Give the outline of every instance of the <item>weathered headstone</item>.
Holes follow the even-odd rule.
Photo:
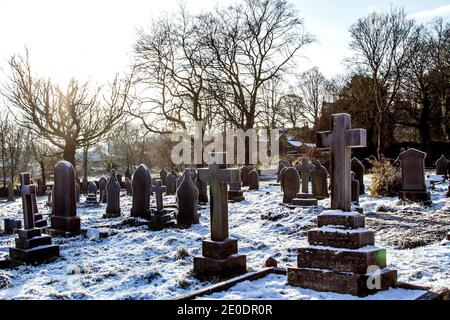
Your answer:
[[[282,170],[282,169],[286,167],[284,163],[279,163],[277,173],[277,182],[280,182],[280,174]]]
[[[120,191],[121,189],[116,177],[116,173],[114,169],[112,169],[110,175],[108,182],[107,180],[106,190],[106,194],[105,198],[107,203],[105,213],[105,217],[108,218],[115,217],[119,217],[121,213],[120,204]]]
[[[35,220],[33,211],[32,197],[35,197],[37,192],[37,187],[31,184],[30,173],[23,173],[20,175],[21,181],[21,191],[24,222],[24,228],[18,231],[18,238],[15,239],[16,246],[9,248],[10,257],[14,264],[35,264],[45,262],[59,256],[59,246],[53,245],[50,236],[41,234],[41,230],[35,227],[34,220]]]
[[[284,191],[284,175],[286,171],[289,167],[284,167],[280,172],[280,181],[281,191]]]
[[[166,184],[166,179],[168,174],[166,170],[164,169],[166,168],[162,168],[162,170],[160,172],[160,177],[162,185],[165,186]]]
[[[132,195],[133,191],[132,187],[132,183],[130,179],[126,178],[125,184],[126,194],[130,196]],[[120,185],[119,186],[120,188]]]
[[[228,196],[228,200],[230,203],[234,203],[241,202],[245,200],[244,194],[243,192],[241,183],[240,182],[238,183],[230,183],[229,185]]]
[[[18,230],[22,228],[22,221],[20,220],[5,218],[4,221],[4,232],[5,234],[10,235],[14,233]]]
[[[186,169],[181,177],[181,181],[178,188],[176,193],[178,209],[178,212],[176,216],[177,220],[177,226],[180,228],[189,228],[193,224],[199,224],[199,216],[197,210],[198,195],[198,191],[193,182],[191,176],[190,170]]]
[[[241,176],[242,187],[248,187],[249,185],[249,174],[252,169],[248,166],[243,166],[245,167],[242,167],[240,172]]]
[[[106,194],[106,188],[108,181],[105,177],[101,177],[99,180],[99,203],[107,203]],[[120,188],[120,185],[119,186]]]
[[[175,176],[171,173],[167,175],[166,182],[166,195],[174,195],[176,192],[176,180]]]
[[[12,182],[8,182],[7,187],[8,192],[8,196],[7,201],[10,202],[14,202],[15,200],[13,186]]]
[[[446,159],[444,155],[443,155],[437,160],[436,165],[436,175],[443,175],[447,180],[449,172],[449,165],[450,161]]]
[[[98,204],[97,197],[97,186],[95,182],[91,181],[90,181],[88,185],[88,194],[86,198],[86,202],[84,202],[88,205],[96,205]]]
[[[296,195],[296,197],[292,201],[292,205],[307,206],[318,206],[318,201],[314,198],[313,194],[309,193],[309,184],[311,173],[315,168],[315,166],[309,163],[308,158],[302,158],[302,163],[296,166],[296,170],[300,173],[302,182],[301,189],[302,192]]]
[[[249,176],[249,190],[259,190],[259,175],[257,170],[254,169],[250,171]]]
[[[291,167],[290,168],[286,168],[282,176],[282,183],[284,194],[283,199],[283,203],[288,204],[292,203],[292,200],[296,197],[299,192],[300,188],[300,177],[298,172],[295,168]]]
[[[229,237],[228,222],[228,214],[227,183],[240,183],[240,173],[239,169],[227,169],[225,164],[226,162],[226,153],[210,153],[211,163],[208,168],[198,169],[199,178],[210,185],[210,192],[211,240],[203,240],[202,245],[202,256],[194,257],[194,274],[200,277],[215,277],[224,278],[246,273],[246,256],[238,253],[237,239]]]
[[[354,172],[352,170],[351,174],[351,178],[352,180],[351,185],[351,189],[352,199],[351,199],[354,204],[359,205],[359,201],[360,189],[359,180],[356,179],[356,176]]]
[[[142,164],[135,171],[133,176],[132,187],[133,191],[132,200],[131,217],[139,217],[149,219],[151,214],[149,206],[150,202],[150,196],[152,181],[150,173],[146,165]]]
[[[165,186],[162,186],[160,180],[156,180],[153,187],[155,195],[156,201],[156,208],[151,210],[152,212],[151,218],[151,222],[150,226],[152,230],[157,231],[164,230],[162,229],[174,227],[176,223],[173,219],[173,212],[164,208],[163,201],[163,193],[165,190]]]
[[[400,154],[399,158],[401,162],[402,172],[402,189],[399,193],[400,198],[403,200],[408,200],[416,202],[430,202],[431,200],[430,192],[427,191],[425,180],[425,163],[426,153],[413,148],[411,148]]]
[[[359,182],[360,191],[360,195],[366,194],[365,193],[364,176],[365,172],[365,168],[361,161],[360,162],[357,158],[353,158],[351,164],[351,169],[355,174],[355,180],[356,178]]]
[[[321,161],[316,160],[314,164],[315,168],[311,175],[312,189],[313,194],[315,199],[322,200],[329,197],[328,190],[328,181],[327,183],[328,172],[326,168],[319,162]]]
[[[54,184],[52,198],[52,206],[51,227],[47,231],[50,235],[61,236],[68,236],[80,234],[80,218],[76,216],[75,187],[75,172],[71,163],[66,161],[59,161],[55,168],[54,175]]]
[[[198,174],[197,175],[195,181],[195,185],[199,193],[199,195],[198,200],[199,204],[206,204],[208,203],[208,199],[207,184],[203,182],[199,179]]]
[[[363,296],[396,286],[397,272],[386,268],[386,250],[374,247],[374,232],[365,229],[365,216],[355,212],[351,212],[351,148],[366,146],[366,131],[361,129],[351,129],[351,117],[347,114],[332,114],[331,132],[323,132],[317,133],[317,148],[322,149],[331,148],[331,171],[332,189],[331,200],[332,210],[324,212],[318,216],[318,228],[308,231],[308,239],[310,247],[298,249],[297,268],[288,268],[288,284],[318,291],[322,291]]]

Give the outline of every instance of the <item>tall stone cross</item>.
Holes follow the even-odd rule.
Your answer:
[[[317,133],[317,148],[325,150],[331,149],[331,208],[346,212],[351,212],[351,148],[358,148],[366,146],[366,130],[362,129],[351,129],[351,116],[348,114],[335,114],[331,116],[331,131]]]
[[[34,220],[33,199],[36,194],[37,190],[36,186],[31,184],[31,178],[30,173],[20,173],[21,187],[21,191],[22,201],[24,220],[24,229],[27,230],[35,228]]]
[[[302,181],[302,193],[308,193],[308,186],[310,178],[311,173],[315,168],[314,164],[310,164],[308,158],[304,157],[300,166],[297,166],[297,170],[300,172]]]
[[[163,209],[163,192],[165,192],[166,188],[165,186],[161,186],[161,182],[160,180],[156,180],[154,183],[153,189],[152,190],[154,191],[156,198],[156,206],[158,211],[164,210]]]
[[[210,185],[210,197],[211,233],[211,240],[220,242],[223,241],[229,237],[228,222],[228,203],[227,184],[236,183],[240,183],[240,169],[226,169],[226,153],[212,153],[209,159],[216,159],[217,162],[221,162],[221,164],[215,163],[209,164],[209,168],[199,168],[198,171],[199,178],[201,181]]]

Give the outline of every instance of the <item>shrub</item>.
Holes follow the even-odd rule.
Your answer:
[[[382,156],[378,159],[372,156],[372,157],[368,159],[369,162],[372,166],[372,183],[369,189],[372,196],[396,196],[401,189],[401,174],[400,170],[396,167],[392,165],[388,159]]]
[[[187,249],[183,247],[181,247],[177,249],[176,256],[176,260],[183,260],[190,255],[189,254],[189,253]]]

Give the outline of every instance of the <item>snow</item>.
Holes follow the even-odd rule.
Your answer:
[[[259,280],[242,282],[224,292],[214,293],[208,296],[198,298],[198,300],[251,300],[249,299],[258,300],[264,299],[273,300],[413,300],[418,298],[426,292],[418,290],[408,290],[397,288],[378,293],[364,298],[360,298],[350,295],[332,293],[318,292],[311,290],[291,286],[286,284],[286,276],[271,274]]]
[[[83,228],[89,228],[86,238],[80,236],[68,239],[54,238],[52,243],[59,244],[62,257],[51,263],[34,267],[26,266],[9,270],[0,270],[0,299],[170,299],[211,285],[211,283],[199,281],[192,276],[193,256],[201,255],[201,240],[209,237],[209,206],[201,207],[201,224],[185,230],[170,229],[157,232],[150,231],[146,226],[137,226],[129,221],[131,197],[124,195],[121,199],[123,218],[103,219],[105,204],[95,207],[78,206],[77,212],[81,219]],[[388,267],[398,270],[399,280],[417,285],[440,287],[450,287],[450,241],[443,240],[450,229],[450,200],[443,195],[449,186],[447,182],[438,184],[432,194],[433,205],[429,207],[411,203],[402,203],[396,198],[374,198],[364,194],[359,200],[366,216],[366,228],[376,231],[376,245],[387,250]],[[238,238],[239,252],[247,255],[248,270],[260,270],[269,255],[276,259],[281,267],[296,266],[297,248],[308,246],[307,231],[317,227],[316,216],[329,207],[329,199],[319,201],[319,207],[288,207],[280,205],[282,194],[279,187],[263,181],[259,191],[244,192],[246,200],[240,203],[229,204],[229,218],[230,236]],[[252,298],[255,294],[267,299],[277,298],[302,299],[356,298],[351,296],[345,297],[284,286],[287,277],[274,278],[273,289],[270,283],[266,284],[266,290],[249,290],[241,292],[243,298]],[[4,218],[22,219],[20,199],[13,203],[0,202],[0,224]],[[8,255],[8,248],[14,245],[14,236],[2,235],[0,239],[0,256]],[[413,298],[414,294],[397,289],[378,297],[387,299],[392,297]],[[40,213],[48,214],[49,208],[45,206],[46,197],[39,197],[38,202]],[[175,196],[164,196],[164,205],[175,204]],[[103,240],[100,236],[100,231],[107,231],[109,236]],[[371,176],[365,176],[367,187]],[[188,256],[179,254],[187,249]],[[152,196],[152,206],[155,200]]]

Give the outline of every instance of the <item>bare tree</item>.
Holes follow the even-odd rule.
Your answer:
[[[11,109],[16,117],[17,123],[32,130],[36,134],[42,136],[55,146],[63,151],[63,158],[75,165],[75,150],[88,144],[94,144],[104,137],[107,132],[123,117],[125,110],[132,102],[129,97],[129,93],[131,82],[131,77],[125,80],[120,80],[117,76],[110,85],[108,92],[99,87],[90,92],[88,83],[81,84],[75,80],[71,80],[65,92],[51,81],[38,78],[32,73],[27,50],[26,57],[14,56],[9,60],[10,71],[9,80],[3,88],[2,93],[8,102]]]
[[[350,47],[356,53],[350,62],[355,66],[370,74],[372,81],[370,92],[375,99],[377,130],[377,155],[379,157],[383,148],[383,143],[386,139],[381,138],[385,136],[386,116],[393,105],[401,84],[410,56],[411,51],[406,49],[410,48],[411,35],[415,26],[414,20],[409,19],[403,9],[399,9],[391,8],[389,12],[385,13],[380,13],[374,12],[365,17],[358,20],[350,29],[351,39]]]
[[[304,109],[304,106],[302,97],[294,93],[290,93],[285,95],[281,98],[279,112],[280,116],[283,120],[283,127],[288,126],[294,129],[299,127],[301,121],[304,120],[302,113]]]

